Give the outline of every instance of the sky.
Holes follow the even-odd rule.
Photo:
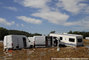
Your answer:
[[[64,33],[70,31],[70,30],[75,31],[89,31],[89,0],[0,0],[0,27],[3,27],[8,29],[12,29],[25,31],[31,33],[36,33],[47,34],[51,31],[56,31],[58,33]]]

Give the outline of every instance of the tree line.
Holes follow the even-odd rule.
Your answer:
[[[84,40],[86,38],[84,37],[89,37],[89,32],[81,31],[71,31],[71,30],[67,33],[70,34],[74,34],[83,35]],[[55,33],[57,31],[52,31],[49,33]]]
[[[15,30],[9,30],[5,28],[1,27],[0,28],[0,40],[3,40],[5,35],[24,35],[28,37],[31,36],[29,37],[36,36],[42,36],[42,34],[37,33],[31,34],[33,33],[29,33],[25,31]],[[67,32],[70,34],[74,34],[83,35],[83,38],[88,37],[89,37],[89,32],[87,32],[81,31],[83,32],[77,31],[71,31]],[[57,31],[52,31],[49,33],[55,33]]]
[[[31,36],[29,37],[36,36],[41,36],[42,34],[37,33],[31,34],[33,33],[29,33],[25,31],[15,30],[9,30],[5,28],[1,27],[0,28],[0,40],[3,40],[4,38],[4,36],[9,35],[24,35],[28,37]]]
[[[72,34],[84,35],[83,36],[83,38],[88,37],[89,37],[89,32],[81,31],[83,32],[77,31],[70,31],[67,33]]]

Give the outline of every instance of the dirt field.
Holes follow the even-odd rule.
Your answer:
[[[54,48],[37,48],[27,49],[17,50],[11,51],[8,53],[3,52],[3,46],[1,42],[0,45],[0,60],[6,60],[4,59],[9,60],[51,60],[51,58],[89,58],[89,49],[86,47],[89,46],[89,40],[84,40],[84,47],[75,47],[77,48],[73,47],[61,47],[59,52],[58,50],[57,52],[57,48],[56,47]]]

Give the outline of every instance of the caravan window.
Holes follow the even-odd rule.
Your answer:
[[[53,37],[54,40],[57,40],[57,37]]]
[[[55,39],[58,37],[53,37]]]
[[[73,38],[69,38],[70,43],[71,42],[75,42],[75,39]]]
[[[64,39],[62,38],[64,37],[60,37],[60,40]]]
[[[79,38],[78,37],[77,42],[82,42],[82,40],[83,39]]]

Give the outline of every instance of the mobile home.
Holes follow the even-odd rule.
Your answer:
[[[27,37],[23,35],[8,35],[4,37],[4,41],[3,42],[4,46],[4,50],[7,49],[16,49],[29,48],[30,46],[30,44]]]
[[[50,34],[50,36],[55,37],[57,37],[60,42],[61,45],[70,46],[83,46],[83,36],[81,35],[69,34]]]

